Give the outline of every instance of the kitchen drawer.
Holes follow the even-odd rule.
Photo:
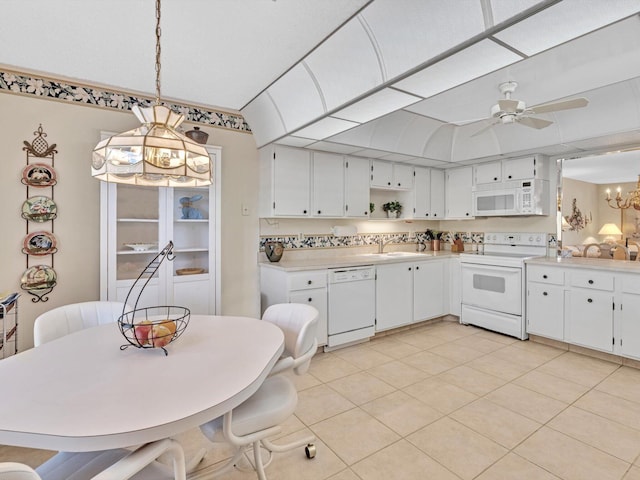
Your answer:
[[[535,282],[559,285],[564,285],[564,270],[557,268],[551,268],[546,266],[532,265],[531,266],[527,265],[526,270],[527,280]]]
[[[571,272],[571,286],[576,287],[594,289],[608,291],[613,291],[614,287],[614,274],[605,272],[591,271],[578,271],[576,270]]]
[[[319,272],[315,271],[313,272],[307,272],[292,274],[289,275],[289,291],[302,290],[327,287],[327,275],[326,271]]]
[[[622,283],[622,293],[640,294],[640,275],[635,275],[629,274],[631,275],[619,275],[618,277]]]

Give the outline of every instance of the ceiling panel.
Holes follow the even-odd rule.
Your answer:
[[[385,88],[333,114],[335,117],[362,123],[372,120],[412,104],[420,100],[418,97],[401,92],[389,88]]]
[[[259,147],[264,145],[269,142],[286,134],[286,130],[279,113],[276,107],[267,92],[264,92],[243,110],[243,114],[249,122],[257,127],[253,132],[256,142]]]
[[[327,109],[332,110],[337,108],[381,84],[384,79],[379,60],[369,35],[357,19],[353,19],[307,57],[305,63],[314,76],[322,93]]]
[[[296,132],[296,136],[298,136],[320,140],[325,139],[331,136],[359,125],[356,123],[331,117],[326,117],[307,127]]]
[[[292,131],[306,123],[311,119],[321,117],[325,112],[325,108],[316,84],[305,67],[301,64],[298,64],[268,89],[268,92],[279,111],[285,125],[287,131]]]
[[[536,5],[544,3],[540,0],[510,0],[506,1],[502,0],[490,0],[491,12],[494,26],[501,23],[523,11]]]
[[[633,14],[639,9],[638,0],[564,0],[496,34],[495,37],[514,47],[519,51],[531,56],[584,34]]]
[[[480,0],[457,0],[453,2],[444,2],[440,0],[376,0],[360,14],[375,37],[384,65],[387,77],[391,79],[442,53],[482,32],[485,28]]]
[[[414,74],[398,82],[393,86],[403,90],[427,98],[508,65],[524,58],[490,40],[485,39],[472,46]],[[423,114],[420,102],[406,109]]]

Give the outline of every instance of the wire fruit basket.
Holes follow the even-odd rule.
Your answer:
[[[187,307],[175,306],[157,306],[138,308],[138,304],[143,291],[166,257],[171,262],[175,257],[173,253],[174,242],[170,241],[149,263],[143,270],[131,287],[126,297],[122,315],[118,319],[118,327],[128,343],[119,348],[123,350],[131,346],[139,348],[161,348],[167,356],[168,352],[165,347],[180,336],[187,327],[190,317],[190,311]],[[140,287],[133,310],[127,312],[129,297]]]

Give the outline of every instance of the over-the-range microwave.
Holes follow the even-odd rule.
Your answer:
[[[473,211],[474,216],[508,216],[531,215],[549,215],[549,182],[545,180],[535,179],[507,182],[499,184],[483,184],[474,186],[472,191]]]

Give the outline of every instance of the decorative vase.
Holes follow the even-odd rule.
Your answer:
[[[440,240],[437,240],[435,239],[431,241],[431,247],[432,251],[440,251]]]
[[[269,241],[265,243],[264,251],[267,257],[270,262],[278,262],[282,257],[284,249],[283,243],[278,241],[274,242],[275,241]]]

